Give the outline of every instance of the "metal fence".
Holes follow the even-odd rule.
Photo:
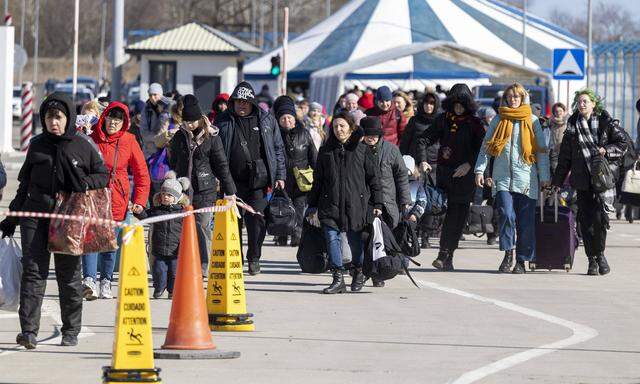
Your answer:
[[[603,97],[607,109],[613,117],[619,119],[623,127],[637,140],[637,123],[639,116],[635,106],[640,94],[640,41],[622,41],[616,42],[596,44],[593,49],[594,63],[594,76],[596,92]]]

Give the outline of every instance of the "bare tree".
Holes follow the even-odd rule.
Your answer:
[[[621,6],[616,4],[605,3],[601,1],[596,4],[593,11],[593,38],[595,42],[618,41],[625,39],[631,39],[640,38],[640,27],[638,24],[639,20],[634,20],[630,13]],[[565,28],[576,35],[586,39],[587,35],[587,25],[586,4],[584,12],[567,11],[557,8],[553,10],[550,16],[550,21]]]

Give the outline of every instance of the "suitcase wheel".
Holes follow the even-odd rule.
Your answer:
[[[535,271],[536,269],[536,265],[535,263],[531,263],[530,261],[529,265],[530,271]]]
[[[564,268],[567,273],[570,272],[571,268],[571,265],[570,264],[566,264],[565,263]]]

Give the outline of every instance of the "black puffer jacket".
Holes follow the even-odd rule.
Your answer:
[[[298,196],[303,193],[298,188],[293,172],[293,168],[296,167],[299,169],[316,168],[317,151],[312,138],[308,130],[300,122],[296,122],[296,126],[290,130],[281,129],[281,134],[284,144],[284,148],[286,163],[287,180],[285,184],[288,193],[291,197]]]
[[[53,212],[56,193],[61,191],[72,192],[83,192],[107,187],[109,174],[103,162],[100,154],[86,137],[78,136],[75,127],[76,113],[72,102],[66,95],[59,93],[52,93],[41,106],[40,117],[42,126],[46,128],[45,119],[46,108],[50,102],[58,102],[66,108],[67,122],[63,136],[55,136],[46,130],[31,141],[26,157],[18,176],[19,186],[16,196],[10,204],[10,211],[20,211]]]
[[[193,198],[196,208],[214,203],[216,196],[216,177],[221,181],[221,191],[228,195],[236,194],[236,188],[230,173],[228,163],[220,137],[209,133],[205,134],[198,144],[192,138],[192,134],[181,127],[174,135],[169,145],[169,165],[176,173],[178,177],[186,177],[190,179],[193,190]],[[192,172],[189,176],[189,160],[192,155]]]
[[[383,197],[376,170],[375,160],[365,144],[360,142],[362,134],[359,130],[354,132],[345,144],[341,144],[331,132],[327,142],[320,149],[318,156],[317,166],[315,170],[313,187],[307,198],[309,208],[318,208],[318,217],[321,223],[342,231],[359,231],[363,229],[367,220],[367,211],[370,200],[372,206],[377,209],[382,209]]]
[[[434,166],[436,165],[439,144],[437,143],[423,149],[427,152],[418,156],[418,140],[432,125],[440,109],[440,98],[434,93],[428,92],[420,99],[417,105],[417,114],[409,120],[400,142],[400,150],[402,154],[412,156],[418,164],[422,161],[426,161]],[[427,97],[432,97],[435,101],[434,113],[427,115],[424,110],[424,103]]]
[[[266,163],[270,178],[271,186],[274,186],[276,180],[286,180],[285,157],[283,143],[278,124],[274,116],[269,112],[262,110],[257,104],[256,100],[252,97],[248,99],[253,105],[254,111],[257,111],[262,146],[266,155]],[[239,126],[238,118],[235,116],[234,107],[234,100],[238,98],[238,88],[251,89],[251,93],[254,93],[249,84],[245,82],[240,82],[230,97],[229,108],[216,116],[215,126],[219,128],[219,132],[227,158],[231,157],[231,150],[236,130]]]
[[[154,257],[171,258],[177,258],[181,235],[183,218],[177,218],[169,220],[163,221],[152,224],[151,245],[151,250]],[[147,210],[144,215],[140,215],[140,218],[151,217],[184,212],[184,205],[188,205],[188,198],[176,203],[168,206],[159,204],[159,195],[153,197],[153,208]]]
[[[576,125],[579,118],[579,112],[575,112],[569,119],[567,125],[562,141],[558,158],[558,163],[553,176],[552,184],[561,187],[570,171],[570,182],[573,188],[580,190],[587,191],[591,189],[591,179],[578,139],[578,133],[576,129]],[[627,141],[626,136],[622,133],[617,121],[613,120],[607,111],[601,111],[598,117],[597,145],[606,149],[606,156],[616,179],[619,177],[619,169],[621,160],[627,148]]]

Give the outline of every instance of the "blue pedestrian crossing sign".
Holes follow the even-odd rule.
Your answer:
[[[585,49],[553,49],[553,79],[558,80],[583,80],[585,76]]]

